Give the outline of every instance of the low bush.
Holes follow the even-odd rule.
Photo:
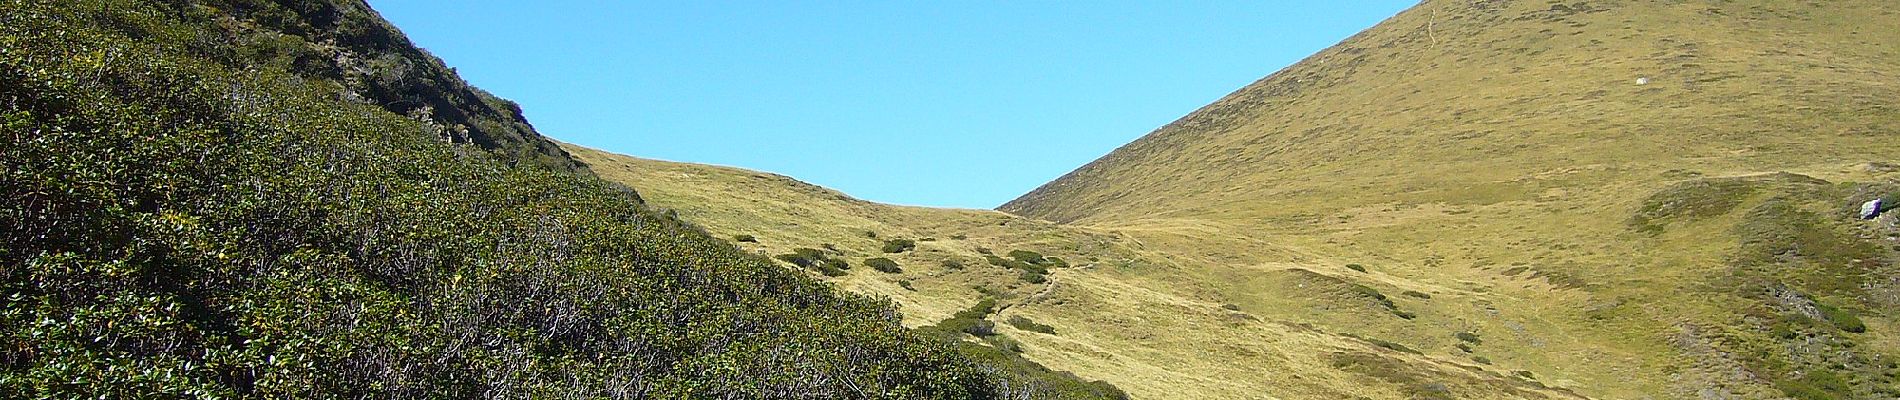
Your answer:
[[[909,239],[892,239],[884,242],[880,250],[885,253],[901,253],[909,251],[916,247],[916,242]]]
[[[1046,257],[1041,264],[1051,268],[1066,268],[1070,266],[1066,261],[1060,258],[1056,257]]]
[[[1416,354],[1422,354],[1422,353],[1405,345],[1380,339],[1370,338],[1365,338],[1365,340],[1377,346],[1391,350],[1407,353]]]
[[[751,243],[757,243],[758,241],[756,237],[752,235],[740,234],[733,237],[734,242]]]
[[[826,276],[836,277],[845,275],[845,271],[851,266],[844,260],[831,257],[828,253],[820,250],[808,248],[798,248],[792,253],[775,256],[775,258],[803,268],[816,271]]]
[[[1360,264],[1348,264],[1344,266],[1349,269],[1363,273],[1368,272],[1367,268]]]
[[[1454,333],[1454,337],[1463,342],[1474,344],[1482,344],[1482,338],[1474,332],[1466,331]]]
[[[1420,299],[1430,299],[1433,297],[1426,293],[1421,292],[1412,290],[1407,290],[1400,293],[1403,295]]]
[[[1006,322],[1015,328],[1026,331],[1052,335],[1056,334],[1056,330],[1051,326],[1037,323],[1026,317],[1018,315],[1009,318]]]
[[[1019,278],[1025,282],[1033,284],[1039,284],[1046,283],[1047,279],[1045,274],[1032,270],[1023,270],[1019,277]]]
[[[867,259],[863,261],[864,265],[868,266],[880,272],[895,274],[903,271],[896,262],[887,258],[878,257]]]
[[[1045,257],[1041,254],[1037,252],[1024,250],[1013,250],[1008,253],[1009,258],[1026,263],[1035,264],[1039,264],[1045,262]]]
[[[1854,333],[1864,333],[1867,329],[1862,320],[1861,320],[1851,312],[1827,305],[1816,303],[1817,308],[1820,310],[1824,318],[1836,327],[1844,331]]]
[[[940,262],[940,265],[944,268],[948,270],[961,270],[965,268],[965,265],[960,261],[952,259],[947,259]]]

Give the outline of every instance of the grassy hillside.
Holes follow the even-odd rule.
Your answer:
[[[1467,1],[1433,0],[1240,90],[1001,208],[1078,229],[1122,234],[1178,268],[1142,273],[1148,288],[1224,302],[1261,318],[1388,340],[1431,355],[1469,359],[1598,398],[1893,398],[1896,392],[1894,231],[1891,223],[1855,221],[1851,210],[1893,184],[1896,135],[1900,30],[1900,12],[1884,2],[1684,1]],[[1357,306],[1339,303],[1342,293],[1362,299]]]
[[[1291,321],[1265,319],[1202,288],[1175,285],[1164,277],[1182,273],[1182,264],[1123,233],[1049,224],[993,211],[916,208],[869,203],[782,176],[733,168],[640,159],[570,145],[567,150],[606,179],[641,188],[649,203],[760,255],[780,255],[811,247],[853,265],[835,277],[814,269],[807,272],[853,291],[894,299],[908,324],[966,342],[965,350],[987,359],[1020,358],[1088,380],[1105,380],[1136,398],[1475,398],[1480,399],[1577,398],[1576,394],[1457,357],[1422,353],[1375,336],[1360,336]],[[1367,288],[1321,274],[1287,275],[1289,288],[1312,283],[1311,299],[1327,299],[1337,310],[1393,319],[1395,313],[1371,298]],[[903,269],[889,274],[866,267],[863,259],[889,258]],[[887,254],[884,247],[893,240],[913,240],[915,249]],[[1401,310],[1415,309],[1413,300],[1388,289]],[[1032,265],[1035,256],[1061,259]]]
[[[508,106],[460,84],[357,2],[141,1],[0,1],[0,198],[0,302],[0,398],[1018,398],[1058,398],[1067,383],[1012,371],[1018,365],[974,359],[929,332],[906,330],[887,301],[840,291],[653,212],[623,186],[600,181],[533,134]],[[388,98],[421,101],[416,107],[391,105]]]

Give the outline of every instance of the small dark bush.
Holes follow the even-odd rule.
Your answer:
[[[941,261],[941,266],[946,269],[951,270],[961,270],[965,268],[964,264],[960,261],[952,259],[948,259]]]
[[[1430,299],[1433,297],[1426,293],[1421,292],[1412,290],[1407,290],[1401,293],[1403,295],[1420,299]]]
[[[1014,269],[1023,269],[1028,267],[1028,264],[1019,261],[1007,259],[991,255],[985,257],[986,262],[992,265],[1005,268]]]
[[[733,237],[734,242],[754,243],[758,242],[757,238],[752,235],[740,234]]]
[[[1474,348],[1472,348],[1470,344],[1466,343],[1458,343],[1453,345],[1458,349],[1466,353],[1470,353],[1474,352]]]
[[[878,257],[864,260],[863,264],[881,272],[896,274],[903,271],[896,262],[887,258]]]
[[[1241,311],[1241,306],[1234,304],[1228,303],[1230,304],[1224,304],[1221,308],[1232,311]]]
[[[864,236],[868,238],[875,239],[879,238],[879,234],[877,232],[868,230],[864,232]]]
[[[1025,317],[1019,315],[1010,317],[1007,321],[1011,326],[1021,330],[1052,335],[1056,334],[1056,330],[1051,326],[1037,323]]]
[[[918,291],[913,285],[913,281],[907,279],[905,280],[901,280],[897,282],[899,286],[909,291]]]
[[[1047,282],[1047,279],[1045,275],[1032,270],[1024,270],[1020,276],[1023,281],[1033,284],[1041,284]]]
[[[885,241],[881,249],[885,253],[901,253],[912,250],[916,247],[916,242],[909,239],[893,239]]]
[[[1066,268],[1070,266],[1066,261],[1060,258],[1056,257],[1047,257],[1041,264],[1051,268]]]
[[[1472,360],[1481,364],[1487,365],[1491,365],[1492,361],[1488,357],[1482,356],[1472,356]]]
[[[1392,314],[1398,317],[1403,319],[1410,320],[1415,319],[1418,315],[1407,311],[1399,310],[1391,310]]]
[[[967,236],[962,234],[954,234],[949,237],[953,240],[963,240],[967,239]]]
[[[971,322],[961,330],[963,332],[974,336],[983,337],[993,336],[996,335],[994,322],[986,320],[979,319]]]
[[[993,255],[993,250],[986,247],[976,247],[975,249],[978,253],[986,255]]]
[[[1464,342],[1475,344],[1482,344],[1482,339],[1474,332],[1459,332],[1454,334],[1454,337]]]
[[[1423,354],[1418,351],[1398,343],[1372,338],[1365,338],[1365,340],[1377,346],[1391,350],[1407,353],[1418,354]]]
[[[1852,313],[1835,307],[1817,303],[1816,305],[1826,319],[1836,327],[1844,331],[1854,333],[1864,333],[1867,329],[1863,322],[1856,316]]]
[[[1363,273],[1368,272],[1366,267],[1360,264],[1348,264],[1344,267]]]
[[[1008,253],[1008,257],[1025,263],[1038,264],[1045,262],[1045,257],[1041,254],[1033,251],[1021,250],[1013,250]]]
[[[775,256],[775,258],[803,268],[817,271],[824,275],[833,277],[846,275],[844,271],[850,268],[849,264],[843,260],[830,257],[825,251],[808,248],[798,248],[792,253]]]

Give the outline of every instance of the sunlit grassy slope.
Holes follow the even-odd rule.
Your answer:
[[[906,272],[893,276],[858,267],[836,280],[846,288],[896,298],[911,325],[929,324],[990,294],[1006,298],[998,321],[1020,315],[1055,328],[1054,336],[1001,326],[1037,362],[1115,383],[1139,398],[1390,398],[1895,399],[1900,356],[1900,271],[1894,267],[1895,220],[1858,221],[1851,211],[1869,198],[1896,199],[1900,71],[1900,14],[1878,1],[1467,1],[1433,0],[1227,97],[1001,208],[1029,218],[985,211],[916,209],[866,203],[782,177],[733,169],[639,160],[569,148],[602,176],[627,184],[721,236],[754,235],[767,255],[832,242],[854,263],[876,254],[880,238],[936,238],[897,258]],[[949,272],[934,263],[952,257],[982,267],[978,246],[998,253],[1025,248],[1063,257],[1078,267],[1056,270],[1048,284],[1020,283],[1015,271],[985,267]]]
[[[752,236],[757,243],[739,242],[741,247],[772,256],[830,244],[853,266],[846,275],[830,279],[851,291],[887,296],[899,303],[909,326],[933,324],[988,297],[998,299],[1001,311],[990,318],[1009,343],[1019,343],[1024,356],[1055,369],[1110,382],[1138,398],[1392,398],[1446,396],[1457,398],[1577,398],[1569,392],[1456,356],[1406,352],[1407,346],[1316,326],[1294,319],[1270,318],[1234,309],[1255,304],[1230,304],[1210,286],[1178,286],[1171,277],[1185,270],[1172,256],[1147,250],[1149,244],[1118,232],[1055,225],[993,211],[916,208],[869,203],[782,176],[733,168],[638,159],[570,145],[565,149],[606,179],[637,187],[653,207],[672,210],[720,237]],[[1397,318],[1364,288],[1334,276],[1336,271],[1306,272],[1307,266],[1288,264],[1261,270],[1259,277],[1305,295],[1307,306],[1324,308],[1345,318]],[[1064,259],[1072,267],[1052,268],[1047,283],[1028,283],[1019,271],[986,263],[984,250],[1000,257],[1021,249]],[[884,256],[900,262],[904,272],[893,275],[869,269],[861,260]],[[882,253],[886,239],[916,239],[917,250],[896,254]],[[1007,323],[1017,317],[1054,328],[1054,334],[1032,332]],[[1402,310],[1418,309],[1391,289],[1386,290]],[[944,268],[943,260],[961,261],[963,269]],[[908,281],[914,291],[898,285]]]
[[[1228,304],[1263,318],[1394,341],[1434,356],[1489,361],[1492,369],[1529,371],[1539,381],[1604,398],[1895,398],[1896,306],[1892,223],[1854,221],[1850,212],[1859,202],[1891,193],[1892,161],[1900,152],[1900,28],[1900,11],[1882,1],[1469,1],[1432,0],[1224,98],[1007,205],[1002,210],[1082,229],[1122,234],[1167,268],[1132,273],[1143,288]],[[1329,302],[1329,277],[1378,290],[1411,319],[1375,307],[1341,308]]]

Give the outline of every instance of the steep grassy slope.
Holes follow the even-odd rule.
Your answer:
[[[1851,210],[1894,179],[1889,161],[1900,152],[1900,75],[1900,30],[1900,10],[1877,1],[1467,1],[1433,0],[1228,96],[1007,205],[1001,210],[1095,231],[1120,233],[1176,268],[1144,273],[1152,288],[1229,303],[1262,318],[1388,340],[1434,355],[1470,358],[1594,396],[1617,398],[1891,398],[1895,396],[1895,278],[1892,225],[1853,221]],[[1331,295],[1366,292],[1364,306],[1341,308]]]
[[[1355,337],[1281,320],[1263,320],[1197,287],[1179,287],[1157,277],[1179,273],[1181,266],[1120,233],[1049,224],[992,211],[915,208],[870,203],[781,176],[732,168],[639,159],[569,145],[568,150],[604,178],[641,188],[649,202],[724,238],[744,237],[739,246],[764,254],[786,254],[798,248],[820,249],[855,265],[840,276],[825,278],[853,291],[889,297],[900,304],[906,323],[961,339],[991,355],[1014,353],[1051,368],[1109,382],[1138,398],[1470,398],[1577,398],[1571,393],[1454,357],[1421,354],[1375,337]],[[1364,312],[1376,318],[1398,318],[1367,292],[1372,289],[1320,274],[1288,275],[1284,283],[1345,312]],[[1039,284],[1025,279],[1029,265],[1015,261],[1010,254],[1032,258],[1022,250],[1063,260],[1045,263],[1049,272]],[[862,266],[862,259],[888,257],[902,265],[902,273],[883,273]],[[915,239],[915,250],[886,254],[882,247],[891,239]],[[1393,298],[1404,309],[1412,309],[1410,298]],[[942,261],[956,261],[959,267],[946,267]]]
[[[832,286],[782,268],[647,209],[632,192],[582,173],[556,149],[540,147],[525,125],[482,133],[519,139],[467,140],[444,122],[495,122],[482,108],[496,103],[441,75],[426,85],[363,90],[352,74],[385,75],[388,64],[330,77],[247,46],[273,41],[272,52],[327,47],[323,34],[291,29],[385,26],[357,2],[154,1],[0,1],[0,199],[0,313],[0,398],[1009,398],[1047,392],[1052,384],[975,362],[948,344],[902,327],[888,301],[838,292]],[[377,95],[438,96],[456,110],[391,108]],[[396,40],[394,54],[423,54]]]

